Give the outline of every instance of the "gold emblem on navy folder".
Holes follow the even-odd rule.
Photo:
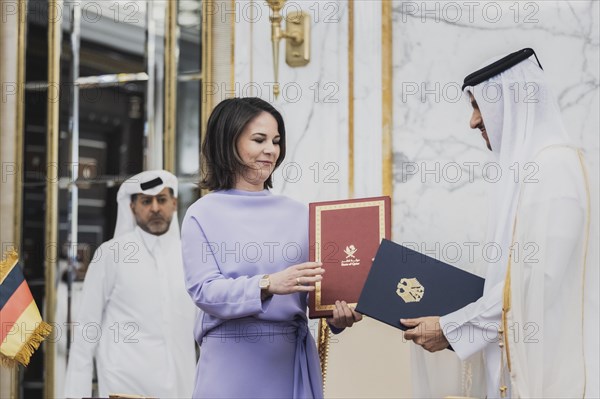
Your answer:
[[[424,294],[424,288],[419,281],[415,278],[402,278],[398,284],[396,292],[398,296],[399,296],[403,299],[405,303],[418,302],[421,300]]]

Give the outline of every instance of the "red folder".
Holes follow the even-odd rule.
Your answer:
[[[309,318],[331,317],[335,308],[335,300],[342,300],[352,306],[356,305],[377,251],[382,240],[391,238],[391,201],[389,196],[347,200],[309,203],[309,223],[310,261],[321,261],[326,271],[321,282],[316,282],[316,290],[309,295]]]

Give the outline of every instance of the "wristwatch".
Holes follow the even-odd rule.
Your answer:
[[[270,278],[268,274],[265,274],[259,281],[259,288],[266,293],[270,285]]]

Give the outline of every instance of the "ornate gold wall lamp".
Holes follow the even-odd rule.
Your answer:
[[[271,23],[274,75],[275,80],[273,88],[273,93],[276,99],[280,93],[278,73],[279,67],[279,43],[281,39],[288,39],[286,42],[286,63],[292,67],[298,67],[307,65],[310,60],[310,15],[304,11],[298,10],[291,11],[285,16],[287,30],[282,30],[281,23],[283,18],[280,12],[284,5],[285,0],[266,0],[272,11],[270,18]]]

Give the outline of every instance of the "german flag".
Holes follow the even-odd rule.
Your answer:
[[[51,333],[52,329],[50,325],[42,321],[40,313],[34,301],[27,283],[24,278],[21,268],[18,264],[18,254],[14,251],[9,251],[1,261],[0,267],[0,363],[5,366],[16,366],[17,362],[27,366],[32,355],[46,337]]]

